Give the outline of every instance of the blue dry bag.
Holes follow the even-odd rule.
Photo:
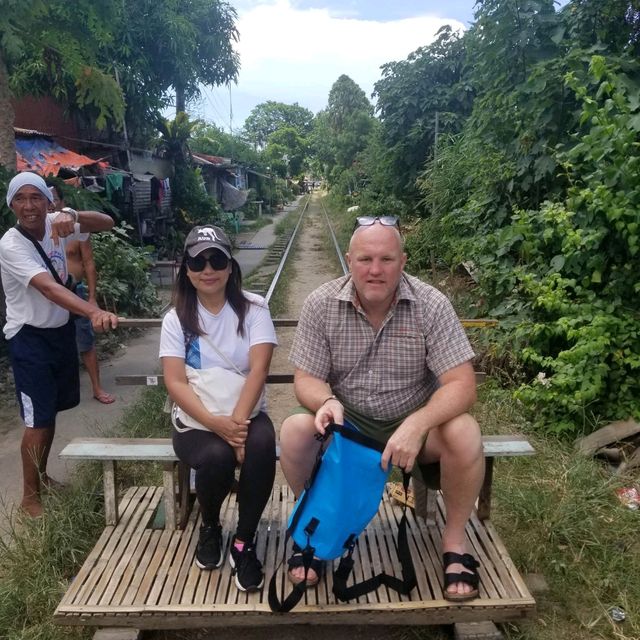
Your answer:
[[[376,589],[383,584],[406,595],[415,585],[415,574],[408,547],[406,535],[406,517],[404,513],[398,531],[398,555],[402,566],[403,580],[381,573],[355,585],[346,586],[353,564],[352,554],[358,537],[377,512],[389,472],[382,469],[380,460],[385,445],[357,431],[356,427],[346,420],[344,425],[331,424],[327,427],[325,438],[319,438],[323,443],[331,434],[332,438],[327,447],[320,446],[312,474],[296,504],[288,522],[287,539],[292,538],[303,558],[305,569],[305,580],[294,587],[290,595],[281,603],[277,595],[275,573],[272,578],[269,590],[269,605],[274,612],[289,612],[301,598],[306,587],[306,575],[312,559],[331,560],[343,556],[333,578],[333,592],[338,600],[351,600]],[[406,491],[410,475],[405,474],[404,482]]]
[[[297,502],[288,522],[290,535],[299,547],[303,548],[309,544],[314,548],[314,556],[324,560],[330,560],[340,557],[357,538],[377,512],[389,472],[381,468],[381,456],[384,445],[362,434],[346,420],[344,426],[335,425],[329,430],[333,436],[332,441],[323,454],[312,477]]]

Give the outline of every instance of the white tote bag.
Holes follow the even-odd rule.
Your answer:
[[[207,336],[202,336],[209,344],[235,371],[220,367],[213,367],[205,369],[196,369],[186,365],[186,374],[188,382],[207,410],[214,415],[230,416],[233,412],[241,393],[246,377],[230,359],[217,348]],[[189,429],[209,430],[181,409],[174,403],[172,413],[172,423],[178,431]],[[261,394],[249,417],[254,418],[260,411],[264,403],[265,391],[264,386]],[[179,427],[176,418],[181,422]]]

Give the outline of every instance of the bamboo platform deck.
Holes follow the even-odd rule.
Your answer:
[[[480,565],[480,597],[466,604],[453,604],[443,598],[440,544],[443,520],[440,496],[436,525],[429,526],[409,512],[409,539],[419,584],[407,598],[383,587],[358,601],[342,603],[336,601],[331,591],[332,572],[316,587],[307,591],[306,599],[289,614],[271,614],[267,601],[268,581],[282,558],[285,525],[294,500],[286,487],[276,487],[261,521],[257,539],[257,552],[265,567],[266,583],[262,591],[250,594],[241,593],[236,589],[227,560],[219,570],[201,571],[193,563],[199,524],[198,512],[195,508],[184,531],[173,531],[152,528],[155,513],[162,503],[162,487],[135,487],[128,490],[120,503],[121,517],[117,526],[107,526],[63,598],[54,615],[57,624],[148,629],[183,629],[200,627],[299,624],[349,624],[422,625],[491,620],[495,622],[519,619],[534,614],[535,603],[491,523],[473,518],[466,531]],[[360,538],[354,558],[356,579],[360,580],[382,570],[401,575],[393,541],[402,507],[386,495],[377,516]],[[224,546],[228,552],[229,532],[236,521],[236,501],[232,494],[223,507]],[[291,588],[281,566],[278,573],[280,587],[288,593]]]

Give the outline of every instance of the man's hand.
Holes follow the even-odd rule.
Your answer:
[[[94,331],[99,332],[105,332],[114,329],[118,326],[118,317],[113,313],[101,310],[100,308],[96,307],[94,311],[88,316],[92,324]]]
[[[324,403],[318,410],[315,417],[315,427],[320,434],[324,435],[327,426],[332,423],[340,424],[344,424],[344,408],[340,401],[334,398],[331,398]]]
[[[389,463],[404,469],[407,473],[411,471],[420,452],[424,444],[426,435],[419,421],[415,419],[411,415],[406,418],[389,439],[382,455],[381,464],[383,470],[387,471]]]
[[[59,238],[67,237],[75,232],[75,223],[77,219],[77,212],[75,215],[67,211],[60,211],[52,221],[51,226],[51,237],[53,242],[57,247]]]

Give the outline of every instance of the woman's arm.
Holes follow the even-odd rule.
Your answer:
[[[261,343],[251,347],[249,351],[249,363],[250,369],[240,395],[233,412],[232,418],[240,422],[247,420],[261,395],[269,369],[274,349],[274,345],[270,343]]]
[[[162,361],[165,384],[171,398],[182,410],[198,422],[221,437],[233,447],[240,447],[244,445],[247,433],[247,425],[235,420],[228,416],[215,416],[208,411],[187,381],[184,359],[176,357],[163,356]]]

